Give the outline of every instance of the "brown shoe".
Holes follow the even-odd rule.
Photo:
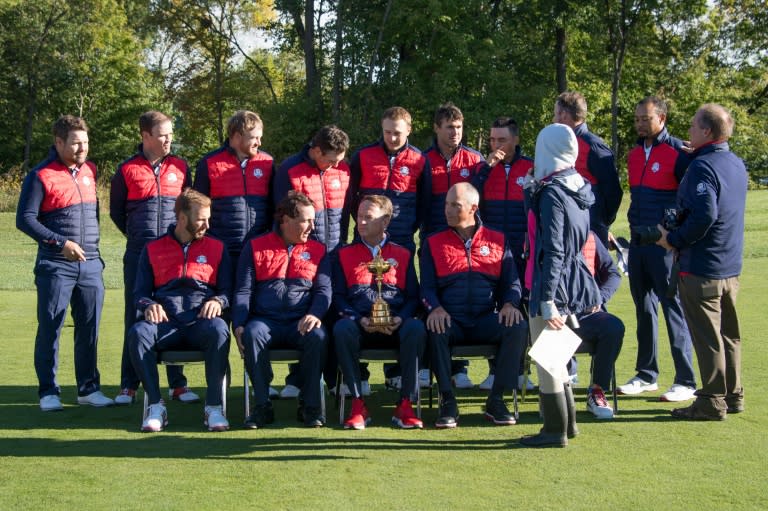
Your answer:
[[[730,415],[730,413],[739,413],[744,412],[744,401],[743,396],[737,395],[735,394],[726,396],[725,400],[727,407],[727,411]]]
[[[671,414],[673,418],[684,420],[719,421],[725,420],[727,414],[708,414],[697,408],[695,404],[689,406],[684,408],[677,408],[672,410]]]

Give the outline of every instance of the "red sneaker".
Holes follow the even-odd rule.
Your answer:
[[[186,386],[169,389],[169,397],[173,400],[178,400],[184,403],[195,403],[200,401],[199,396],[188,387]]]
[[[417,428],[419,429],[423,428],[423,423],[415,414],[413,410],[411,401],[408,399],[402,399],[395,409],[391,420],[394,426],[404,429],[413,429]]]
[[[370,419],[367,408],[362,398],[354,398],[352,401],[350,414],[344,423],[344,428],[347,429],[363,430],[370,423]]]

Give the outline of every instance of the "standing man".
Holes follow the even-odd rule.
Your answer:
[[[736,303],[743,257],[745,204],[747,187],[747,174],[743,161],[729,150],[728,142],[734,125],[730,112],[718,104],[704,104],[693,117],[689,131],[690,144],[694,150],[693,159],[677,193],[677,205],[683,221],[678,228],[668,233],[661,225],[662,238],[658,243],[666,248],[678,250],[680,255],[680,296],[692,336],[703,386],[696,392],[696,399],[690,406],[673,410],[672,417],[691,420],[723,420],[728,413],[744,412],[744,393],[741,381],[741,342]]]
[[[431,169],[431,206],[423,220],[420,233],[422,241],[432,233],[444,230],[447,226],[444,212],[446,195],[452,185],[459,182],[468,182],[473,179],[479,166],[484,160],[479,152],[462,144],[464,116],[460,109],[449,102],[440,106],[435,113],[433,125],[435,136],[434,143],[425,153]],[[474,385],[467,373],[468,361],[454,361],[452,365],[453,383],[458,388],[472,388]],[[420,374],[420,380],[426,380],[421,386],[429,386],[429,370],[423,370]]]
[[[670,279],[676,253],[654,244],[641,244],[638,236],[633,236],[630,243],[628,265],[630,288],[636,310],[638,347],[636,365],[636,376],[617,388],[620,393],[629,395],[658,390],[658,306],[660,301],[665,318],[675,372],[673,385],[659,398],[663,401],[685,401],[693,398],[696,385],[693,367],[691,339],[676,289],[670,291]],[[628,179],[630,187],[631,201],[628,213],[629,224],[632,231],[660,223],[668,210],[674,210],[677,191],[689,162],[688,154],[683,150],[683,142],[669,135],[666,129],[667,106],[663,100],[650,95],[637,103],[635,114],[635,127],[639,137],[637,145],[628,154]]]
[[[228,325],[222,318],[223,311],[229,308],[232,280],[230,263],[224,244],[220,241],[206,235],[211,212],[209,198],[191,189],[185,189],[175,201],[176,224],[169,226],[167,234],[147,244],[141,252],[134,292],[135,306],[143,315],[144,319],[135,323],[128,335],[130,358],[148,396],[149,409],[141,427],[142,431],[159,432],[168,424],[166,407],[161,398],[157,365],[157,350],[192,349],[205,351],[205,371],[207,388],[204,412],[204,423],[210,431],[223,431],[230,428],[223,411],[222,381],[227,369],[230,337]]]
[[[170,154],[173,137],[173,124],[169,116],[157,111],[147,111],[139,117],[139,127],[142,140],[135,155],[121,163],[111,181],[110,198],[110,217],[118,228],[127,237],[123,263],[125,313],[124,318],[124,339],[121,366],[121,391],[115,399],[115,404],[126,405],[133,403],[139,383],[138,375],[134,371],[127,348],[127,333],[138,318],[133,298],[133,291],[140,254],[146,243],[163,235],[175,220],[174,208],[175,200],[184,188],[190,186],[191,180],[186,161]],[[187,387],[187,383],[180,366],[166,366],[171,398],[189,403],[199,401],[199,397]]]
[[[421,247],[420,258],[422,286],[422,301],[429,314],[426,321],[429,334],[429,348],[440,395],[439,415],[435,425],[439,428],[455,428],[458,424],[459,410],[450,379],[450,347],[455,344],[490,343],[497,344],[496,362],[497,374],[485,405],[485,417],[497,425],[513,425],[517,420],[504,404],[503,391],[513,389],[527,339],[527,324],[520,309],[521,287],[512,255],[503,233],[485,227],[478,216],[479,194],[470,183],[457,183],[451,187],[446,198],[445,212],[448,228],[429,237]]]
[[[37,333],[35,343],[34,362],[39,384],[39,403],[42,411],[61,411],[60,388],[56,380],[60,334],[66,317],[67,307],[71,305],[74,328],[75,368],[79,404],[101,407],[115,404],[100,391],[100,376],[97,367],[97,353],[98,331],[104,296],[103,273],[104,264],[100,257],[96,165],[86,160],[89,148],[88,127],[84,119],[65,114],[53,124],[54,145],[46,159],[28,173],[23,183],[17,210],[16,227],[39,243],[34,271],[37,294]]]
[[[193,188],[212,199],[212,212],[210,234],[225,242],[231,261],[237,261],[245,241],[259,234],[269,231],[272,226],[272,180],[274,165],[272,156],[260,149],[263,131],[263,123],[259,115],[251,111],[241,110],[234,113],[227,123],[228,138],[221,147],[203,157],[197,165]]]
[[[332,124],[321,128],[313,137],[310,143],[299,153],[290,157],[281,164],[276,174],[274,198],[278,203],[292,190],[303,193],[313,202],[315,215],[313,229],[309,237],[322,243],[329,254],[333,253],[347,238],[353,190],[350,186],[350,170],[344,159],[349,148],[349,137],[344,131]],[[291,363],[286,380],[286,385],[280,392],[280,398],[298,398],[301,382],[297,374],[298,365]],[[330,385],[335,384],[336,368],[335,357],[331,355],[325,376],[326,382]],[[332,312],[324,319],[327,330],[331,331],[336,314]]]
[[[589,130],[586,123],[587,111],[587,104],[583,95],[577,92],[564,92],[558,96],[554,109],[554,122],[567,125],[575,132],[578,144],[578,155],[575,170],[591,183],[596,202],[590,209],[590,226],[604,245],[608,247],[608,234],[610,226],[614,221],[622,200],[623,192],[620,183],[613,153],[604,141]]]
[[[353,206],[354,212],[364,196],[377,194],[387,196],[393,204],[393,214],[388,230],[391,240],[415,253],[414,235],[430,208],[430,199],[432,191],[430,167],[426,157],[415,147],[408,143],[412,119],[408,111],[398,106],[387,109],[381,117],[382,139],[362,148],[352,157],[351,165],[352,189],[357,191]]]
[[[303,382],[303,400],[299,408],[299,415],[307,426],[320,427],[325,424],[320,401],[320,381],[327,350],[326,332],[321,322],[329,307],[332,298],[330,268],[325,247],[319,242],[310,238],[316,216],[312,200],[302,193],[292,190],[276,207],[277,226],[272,232],[250,240],[241,255],[237,271],[233,326],[239,349],[254,387],[255,408],[245,421],[246,427],[254,430],[274,422],[274,412],[269,397],[269,382],[272,376],[269,354],[269,348],[287,347],[302,351],[299,369]]]
[[[359,352],[362,347],[399,347],[399,363],[403,372],[400,396],[391,420],[394,426],[405,429],[423,428],[423,423],[413,412],[412,403],[418,392],[416,374],[419,360],[423,357],[426,345],[426,332],[422,321],[414,317],[418,306],[419,288],[413,261],[413,253],[390,240],[387,230],[392,214],[392,202],[384,195],[365,196],[359,206],[356,225],[360,239],[338,250],[338,262],[333,269],[333,285],[335,306],[341,316],[334,326],[334,342],[339,364],[352,397],[350,416],[344,422],[344,429],[364,429],[371,420],[363,398],[359,360]],[[390,325],[382,326],[372,324],[370,316],[378,291],[374,274],[368,268],[368,264],[379,255],[392,266],[383,276],[381,297],[388,305],[392,321]]]

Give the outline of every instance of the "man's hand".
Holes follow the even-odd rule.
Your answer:
[[[321,320],[315,316],[311,314],[306,314],[298,323],[298,329],[299,333],[303,336],[309,332],[313,329],[321,326]]]
[[[657,227],[661,233],[661,238],[655,243],[667,250],[676,250],[668,243],[667,239],[668,231],[662,226],[658,223]]]
[[[561,330],[565,324],[565,317],[558,315],[550,319],[545,321],[548,328],[554,330]]]
[[[426,325],[429,331],[439,334],[444,334],[451,325],[451,317],[441,305],[431,311],[427,318]]]
[[[69,261],[75,262],[80,261],[84,262],[86,259],[85,254],[81,247],[75,241],[67,240],[64,244],[62,251],[62,255]]]
[[[236,328],[234,332],[236,343],[242,360],[244,357],[245,352],[244,350],[244,346],[242,342],[242,335],[244,331],[244,327],[241,326]]]
[[[168,318],[163,308],[160,304],[155,303],[150,305],[145,309],[144,314],[146,320],[154,324],[156,324],[168,321]]]
[[[379,329],[371,324],[371,320],[367,317],[363,317],[360,321],[360,325],[363,329],[365,331],[368,333],[374,333],[379,331]]]
[[[403,322],[401,318],[397,316],[393,316],[390,324],[379,328],[378,331],[387,335],[391,335],[395,333],[400,326],[401,326]]]
[[[222,308],[221,304],[218,300],[214,299],[210,299],[204,303],[198,315],[198,318],[205,319],[211,319],[220,316],[222,312]]]
[[[514,325],[519,324],[524,318],[522,312],[510,303],[505,303],[501,310],[499,312],[498,317],[499,323],[505,326],[510,327]]]
[[[506,154],[503,150],[498,149],[488,155],[487,161],[488,165],[492,168],[501,161],[505,158]]]

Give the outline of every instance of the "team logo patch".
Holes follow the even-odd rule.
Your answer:
[[[207,263],[207,259],[206,256],[201,254],[202,255],[198,255],[196,259],[196,263],[201,264],[205,264]]]
[[[389,258],[388,260],[387,258],[387,263],[391,265],[391,267],[395,268],[399,265],[398,264],[397,260],[393,258]]]
[[[83,185],[88,186],[90,185],[91,181],[89,177],[88,176],[84,176],[82,180]]]
[[[696,191],[698,195],[702,195],[706,194],[707,190],[705,183],[701,182],[699,183],[698,183],[696,187]]]
[[[488,246],[482,245],[484,246],[481,246],[479,251],[480,255],[485,256],[483,257],[490,255],[490,250]]]
[[[660,166],[658,162],[654,162],[651,168],[652,172],[656,173],[660,170]]]
[[[171,183],[175,183],[178,179],[177,175],[174,173],[172,172],[168,174],[167,181]]]
[[[305,251],[306,252],[302,252],[300,256],[302,260],[307,261],[311,259],[311,257],[310,253]]]
[[[460,175],[462,178],[466,178],[469,177],[470,173],[469,169],[463,168],[460,171]]]
[[[521,187],[523,187],[524,183],[524,178],[523,176],[519,176],[516,181],[516,184]]]
[[[404,166],[399,169],[400,174],[404,176],[409,176],[410,172],[410,169],[406,166]]]
[[[331,189],[337,190],[341,188],[341,185],[340,180],[336,179],[335,179],[331,181],[330,186]]]
[[[254,177],[258,178],[262,178],[263,176],[263,172],[261,169],[257,168],[255,168],[253,172]]]

